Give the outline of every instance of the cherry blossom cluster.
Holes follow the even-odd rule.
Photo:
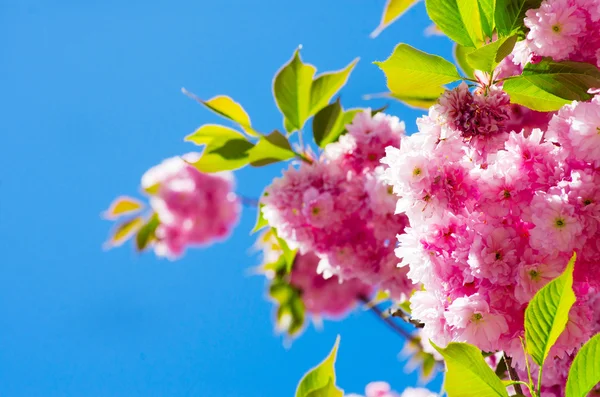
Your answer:
[[[600,3],[596,0],[545,0],[538,9],[528,10],[524,22],[529,31],[525,40],[518,43],[514,52],[516,64],[524,65],[528,62],[536,62],[542,57],[551,57],[556,61],[568,60],[591,63],[600,67],[600,20]]]
[[[442,346],[451,341],[470,342],[485,351],[504,350],[514,358],[518,368],[524,369],[524,358],[519,338],[523,336],[524,311],[529,301],[542,286],[561,274],[574,251],[578,252],[574,285],[577,301],[570,314],[568,326],[549,355],[564,364],[589,337],[600,330],[597,297],[600,290],[600,267],[596,264],[600,253],[600,95],[589,102],[575,102],[562,108],[543,129],[513,129],[514,124],[506,119],[508,105],[498,88],[479,89],[471,93],[461,86],[444,95],[425,117],[418,120],[419,132],[403,139],[401,148],[388,148],[383,162],[388,165],[384,175],[398,197],[397,211],[408,215],[410,225],[398,236],[399,245],[396,252],[412,281],[423,285],[425,290],[416,292],[411,299],[412,315],[424,323],[424,335]],[[563,379],[548,371],[547,385],[564,384]],[[475,103],[478,111],[471,111]]]
[[[317,273],[317,268],[320,261],[319,257],[310,251],[303,254],[299,253],[295,255],[290,274],[286,277],[290,286],[298,291],[306,312],[317,318],[323,317],[330,318],[340,318],[353,308],[361,297],[367,297],[372,294],[373,288],[357,279],[353,279],[342,282],[334,275],[327,279]],[[272,231],[267,231],[260,236],[255,246],[262,251],[264,267],[269,269],[269,265],[279,260],[283,252],[277,240]],[[267,278],[273,279],[277,275],[270,271],[265,271]]]
[[[234,185],[233,174],[228,172],[213,174],[202,173],[188,163],[198,159],[199,155],[194,152],[180,157],[173,157],[148,170],[142,177],[142,187],[147,190],[157,186],[157,192],[150,198],[150,205],[158,216],[160,223],[155,232],[157,241],[154,246],[157,255],[175,259],[184,253],[186,247],[206,245],[227,237],[238,220],[241,207],[239,200],[233,191]]]
[[[326,146],[323,157],[310,163],[303,163],[298,167],[291,166],[281,178],[274,180],[262,200],[264,217],[293,248],[298,248],[300,253],[315,253],[320,259],[319,270],[326,278],[335,274],[343,281],[359,279],[366,284],[390,291],[392,298],[405,299],[413,288],[406,276],[406,269],[396,268],[397,260],[394,255],[395,235],[402,232],[407,223],[407,217],[394,214],[396,198],[381,179],[382,167],[379,161],[384,156],[386,146],[398,147],[405,132],[404,124],[394,117],[379,113],[372,116],[369,110],[357,114],[351,124],[347,126],[348,133],[340,137],[339,141]]]
[[[388,383],[380,381],[372,382],[367,385],[365,389],[365,397],[436,397],[437,394],[423,388],[406,388],[402,394],[398,393],[392,390],[390,385]],[[351,395],[346,395],[346,397],[363,397],[356,394],[349,394]]]

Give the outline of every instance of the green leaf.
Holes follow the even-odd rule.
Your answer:
[[[155,212],[150,218],[139,230],[136,236],[136,249],[141,252],[148,247],[151,242],[155,239],[155,233],[156,229],[160,223],[158,216]]]
[[[255,146],[239,132],[221,125],[208,124],[201,127],[193,133],[187,136],[185,140],[200,145],[206,146],[200,158],[192,164],[201,172],[218,172],[228,170],[234,170],[243,167],[249,163],[249,151]]]
[[[457,43],[454,47],[454,57],[456,62],[467,77],[474,77],[474,70],[472,66],[467,62],[467,56],[476,49],[472,47],[466,47],[461,45]]]
[[[233,121],[240,125],[245,132],[252,136],[258,136],[260,135],[253,130],[250,119],[247,113],[241,105],[228,96],[219,95],[205,101],[194,96],[196,100],[214,112],[222,116],[223,117]]]
[[[323,149],[328,144],[332,142],[334,137],[338,137],[344,129],[343,119],[344,111],[338,98],[335,102],[321,109],[314,117],[312,123],[313,136],[316,144]]]
[[[480,11],[482,29],[485,37],[488,38],[492,38],[495,26],[495,21],[494,16],[496,4],[496,0],[479,0],[478,4],[479,6],[479,13]]]
[[[407,98],[414,97],[420,97],[424,91],[427,95],[436,90],[442,90],[440,86],[459,80],[461,77],[453,64],[438,56],[425,53],[414,48],[406,44],[399,44],[389,58],[382,62],[375,62],[383,71],[387,78],[387,85],[390,90],[395,96]]]
[[[519,31],[523,32],[525,14],[528,9],[536,9],[540,7],[542,0],[496,0],[495,15],[495,19],[496,27],[500,37],[509,36]]]
[[[402,102],[408,106],[413,108],[426,109],[436,104],[440,96],[445,90],[445,88],[441,86],[435,87],[424,87],[418,92],[412,95],[390,94],[391,97]]]
[[[254,228],[252,229],[251,234],[253,234],[268,226],[268,222],[264,217],[262,213],[262,209],[265,205],[261,203],[259,203],[257,210],[257,217]]]
[[[294,53],[292,59],[281,68],[277,73],[274,79],[273,86],[273,93],[278,107],[285,119],[284,124],[287,131],[291,132],[302,128],[310,114],[311,92],[311,88],[316,68],[311,65],[302,63],[298,48]]]
[[[346,83],[350,74],[354,68],[359,59],[356,58],[345,68],[341,70],[333,72],[328,72],[320,75],[312,82],[310,97],[310,107],[309,116],[315,114],[329,103],[329,102],[333,97]]]
[[[381,32],[402,15],[419,0],[387,0],[381,20],[379,25],[370,35],[371,39],[377,37]]]
[[[334,397],[343,396],[343,391],[334,386],[332,389],[331,384],[335,385],[335,368],[334,368],[340,337],[338,336],[333,348],[327,357],[318,365],[305,374],[297,387],[295,397],[304,397],[329,396]],[[330,392],[330,394],[310,394],[323,389]]]
[[[556,111],[566,104],[569,104],[571,101],[553,95],[531,83],[531,82],[521,76],[516,77],[505,80],[503,87],[504,91],[509,94],[511,103],[519,104],[533,110],[544,112]]]
[[[282,255],[286,263],[286,273],[290,273],[294,264],[297,253],[297,249],[292,250],[289,246],[285,240],[278,236],[276,229],[273,229],[278,242],[279,246],[282,251]]]
[[[205,145],[219,146],[232,139],[246,139],[240,132],[225,126],[214,124],[207,124],[202,126],[192,133],[184,138],[185,141],[193,143],[200,146]]]
[[[145,206],[140,201],[134,198],[126,196],[120,196],[113,201],[107,210],[102,214],[105,219],[113,220],[123,215],[130,214],[137,212]]]
[[[450,38],[454,41],[466,47],[472,47],[476,46],[472,36],[474,34],[473,29],[467,29],[459,8],[459,4],[464,1],[465,3],[462,8],[466,12],[475,0],[426,0],[425,2],[428,15],[435,24]],[[468,23],[474,23],[470,19]]]
[[[139,216],[132,219],[127,220],[117,225],[111,235],[109,239],[105,244],[105,248],[110,248],[117,247],[121,245],[125,242],[142,226],[143,222],[143,218]]]
[[[600,87],[600,70],[593,65],[582,62],[562,61],[564,62],[554,62],[549,58],[545,58],[537,64],[527,64],[524,69],[521,77],[526,79],[533,84],[549,93],[564,99],[571,100],[583,101],[591,99],[594,96],[586,92],[591,88]]]
[[[334,383],[333,379],[330,379],[328,383],[325,387],[315,390],[307,394],[306,397],[343,397],[343,391],[337,388]]]
[[[549,283],[536,293],[526,309],[525,314],[525,338],[527,351],[536,363],[541,367],[546,359],[551,348],[565,328],[568,321],[568,314],[576,299],[572,288],[573,280],[573,270],[577,255],[574,253],[563,274]]]
[[[600,332],[590,339],[578,352],[570,368],[566,386],[566,397],[585,397],[596,386],[600,385]]]
[[[495,374],[485,361],[480,350],[474,346],[464,343],[452,342],[444,349],[437,346],[432,342],[432,346],[444,357],[447,367],[447,371],[444,383],[444,389],[446,390],[448,397],[469,397],[473,396],[482,397],[508,397],[508,393],[501,381]]]
[[[457,5],[464,25],[473,43],[477,47],[485,41],[482,24],[482,19],[478,2],[481,0],[457,0]]]
[[[267,135],[261,136],[258,142],[249,152],[249,160],[252,166],[258,167],[268,165],[277,162],[287,160],[294,157],[295,155],[287,138],[277,130]]]
[[[473,51],[466,55],[467,63],[474,69],[491,73],[502,60],[511,53],[517,40],[517,35],[502,38]]]

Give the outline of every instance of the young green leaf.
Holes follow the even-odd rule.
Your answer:
[[[449,37],[454,41],[466,47],[475,47],[476,43],[473,39],[474,30],[472,27],[469,29],[465,26],[459,5],[463,0],[425,0],[427,12],[432,21]],[[466,2],[462,8],[466,11],[475,4],[477,8],[476,0],[464,0]],[[468,24],[473,23],[473,20],[467,20]]]
[[[309,116],[315,114],[329,103],[331,99],[346,83],[351,73],[359,59],[356,58],[345,68],[341,70],[333,72],[328,72],[320,75],[313,81],[310,96],[310,107]]]
[[[135,233],[139,230],[143,223],[143,218],[139,216],[132,219],[130,219],[119,224],[115,227],[109,239],[105,244],[105,248],[111,248],[120,246],[130,238]]]
[[[201,146],[204,145],[215,147],[217,147],[232,139],[246,139],[240,132],[225,126],[214,124],[208,124],[202,126],[192,133],[184,138],[184,140]]]
[[[500,37],[509,36],[520,31],[522,34],[524,27],[524,22],[525,14],[528,9],[536,9],[540,7],[542,0],[496,0],[495,15],[495,24]]]
[[[474,69],[491,73],[502,60],[511,53],[517,40],[517,35],[502,38],[473,51],[466,55],[466,59],[469,65]]]
[[[334,368],[340,337],[338,336],[333,348],[325,360],[305,374],[297,387],[295,397],[310,397],[323,396],[334,397],[343,396],[343,391],[334,386],[332,389],[331,384],[335,385],[335,368]],[[323,389],[331,392],[328,394],[310,394]]]
[[[344,111],[340,103],[339,98],[335,102],[321,109],[314,117],[312,123],[312,129],[315,142],[319,147],[323,148],[328,144],[332,142],[332,138],[338,136],[344,130],[343,119]]]
[[[419,0],[387,0],[381,20],[379,25],[370,35],[371,39],[377,37],[381,32],[402,15]]]
[[[467,61],[467,56],[476,49],[472,47],[466,47],[456,43],[454,47],[454,55],[455,61],[467,77],[474,77],[474,69]]]
[[[478,2],[481,0],[458,0],[457,5],[464,25],[473,43],[474,43],[477,48],[485,42],[482,18]],[[484,18],[486,26],[488,22]]]
[[[402,97],[420,97],[423,91],[428,93],[432,90],[439,89],[443,85],[459,80],[461,77],[453,64],[438,56],[425,53],[414,48],[406,44],[399,44],[389,58],[382,62],[375,62],[383,71],[387,78],[387,86],[393,94]]]
[[[503,86],[504,91],[509,94],[511,103],[519,104],[533,110],[544,112],[556,111],[566,104],[570,103],[571,101],[561,98],[551,94],[545,90],[540,88],[521,76],[517,76],[517,77],[506,80]]]
[[[181,91],[190,96],[198,102],[219,115],[240,125],[243,130],[249,135],[254,136],[259,136],[259,134],[252,129],[250,118],[244,108],[238,103],[228,96],[220,95],[207,100],[203,100],[195,95],[184,89]]]
[[[113,201],[109,207],[103,214],[104,219],[112,220],[116,219],[123,215],[130,214],[137,212],[144,207],[143,203],[136,199],[131,197],[125,196],[120,196]]]
[[[444,349],[437,346],[432,342],[432,346],[444,357],[447,367],[447,371],[444,383],[444,388],[449,397],[468,397],[472,396],[485,397],[509,397],[505,387],[485,361],[480,350],[474,346],[464,343],[452,342]]]
[[[585,397],[596,386],[600,385],[600,332],[590,339],[579,351],[570,367],[566,387],[566,397]]]
[[[158,216],[155,212],[149,219],[139,230],[136,236],[136,249],[141,252],[146,249],[155,238],[155,232],[160,223]]]
[[[481,24],[483,32],[485,38],[492,38],[494,32],[495,26],[495,22],[494,15],[496,4],[496,0],[479,0],[478,4],[481,18]]]
[[[445,88],[441,86],[436,87],[430,86],[432,87],[425,87],[421,90],[412,95],[403,95],[391,93],[393,94],[389,95],[393,98],[402,102],[406,105],[413,108],[426,109],[436,104],[440,96],[445,90]]]
[[[251,232],[251,234],[253,234],[261,230],[267,226],[268,226],[268,222],[264,217],[262,213],[262,209],[265,205],[261,203],[258,204],[257,212],[257,216],[254,227],[253,228]]]
[[[292,59],[281,68],[277,73],[274,79],[273,86],[273,94],[278,108],[284,116],[284,124],[287,131],[290,132],[303,128],[305,122],[310,115],[311,89],[316,68],[311,65],[303,63],[300,57],[299,48],[294,53]]]
[[[588,93],[589,88],[600,87],[600,70],[596,67],[588,63],[567,61],[559,62],[554,62],[550,58],[546,58],[536,64],[527,64],[523,71],[522,76],[535,85],[554,95],[564,99],[583,101],[591,99],[593,95]]]
[[[202,155],[198,160],[192,163],[196,168],[202,172],[217,172],[238,169],[248,164],[249,160],[249,151],[255,146],[239,132],[224,126],[219,125],[209,124],[201,127],[184,139],[199,145],[205,145]]]
[[[536,293],[526,309],[525,314],[525,336],[527,352],[541,368],[550,350],[566,326],[569,312],[576,299],[572,288],[573,280],[573,270],[577,255],[574,253],[563,274],[549,283]]]
[[[261,136],[258,142],[249,152],[249,160],[252,165],[257,167],[266,165],[281,161],[284,161],[294,157],[295,155],[287,138],[277,130],[267,135]]]

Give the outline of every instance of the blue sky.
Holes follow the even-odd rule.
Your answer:
[[[98,217],[116,195],[136,193],[141,173],[164,158],[196,149],[182,138],[203,123],[219,122],[218,118],[179,92],[183,86],[205,98],[225,93],[244,105],[257,129],[265,131],[281,127],[282,121],[271,96],[271,77],[301,43],[303,58],[322,71],[341,68],[358,56],[362,57],[341,97],[344,106],[381,106],[382,101],[364,102],[361,95],[385,91],[385,77],[371,61],[385,59],[399,41],[449,57],[451,47],[447,38],[424,38],[423,31],[429,24],[421,3],[374,41],[368,37],[379,21],[383,0],[226,1],[184,0],[74,1],[5,0],[0,3],[2,143],[0,147],[0,249],[0,397],[236,396],[255,397],[292,395],[298,379],[329,351],[338,332],[342,337],[338,363],[338,384],[348,392],[360,392],[370,380],[387,380],[397,389],[416,384],[416,374],[406,375],[397,356],[404,342],[368,313],[358,310],[342,322],[325,322],[323,331],[310,328],[288,348],[273,332],[271,305],[264,299],[264,279],[247,274],[259,259],[249,254],[255,210],[247,208],[231,240],[205,250],[190,250],[182,261],[174,262],[135,254],[130,246],[104,253],[101,247],[111,225]],[[239,193],[255,197],[281,169],[280,165],[237,171]],[[404,119],[412,132],[419,112],[394,103],[389,110]]]

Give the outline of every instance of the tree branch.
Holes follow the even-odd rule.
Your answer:
[[[419,343],[419,338],[413,335],[401,327],[392,319],[390,315],[381,310],[376,304],[372,304],[368,297],[364,296],[360,296],[357,298],[370,307],[370,310],[390,328],[395,332],[404,338],[408,341],[415,343]]]
[[[392,317],[395,317],[400,318],[407,323],[411,324],[417,328],[424,328],[424,324],[419,321],[414,319],[410,317],[410,315],[405,312],[401,309],[397,308],[398,309],[389,309],[389,312]]]
[[[520,381],[519,377],[516,371],[512,365],[512,358],[508,356],[504,353],[503,357],[506,364],[507,369],[509,376],[512,381]],[[517,383],[513,385],[515,389],[515,390],[519,395],[523,395],[523,391],[521,385]]]

